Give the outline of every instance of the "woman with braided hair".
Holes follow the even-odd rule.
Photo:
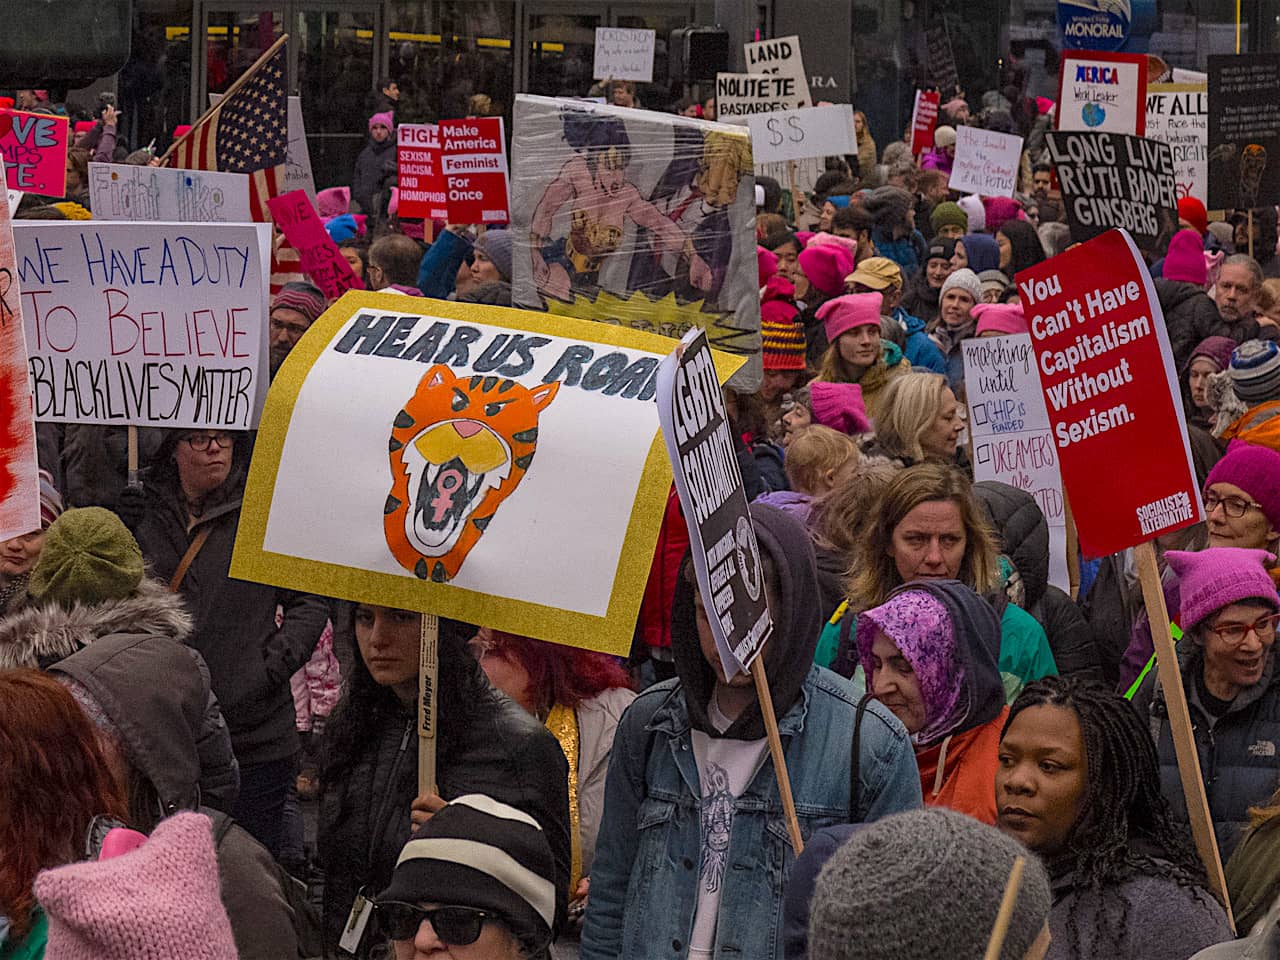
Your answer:
[[[1132,960],[1186,960],[1202,948],[1232,938],[1223,909],[1208,891],[1206,876],[1185,828],[1174,820],[1162,794],[1155,747],[1140,715],[1120,695],[1088,686],[1072,678],[1048,677],[1028,685],[1013,704],[1001,738],[995,784],[998,813],[997,826],[1039,855],[1049,869],[1054,899],[1049,921],[1052,937],[1048,960],[1074,960],[1095,957],[1123,957]]]

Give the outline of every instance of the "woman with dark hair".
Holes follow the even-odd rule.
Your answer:
[[[999,250],[999,268],[1008,278],[1014,278],[1017,273],[1035,266],[1046,259],[1038,234],[1034,226],[1026,221],[1013,219],[1005,222],[997,231],[996,238]]]
[[[325,877],[323,910],[326,947],[334,950],[359,891],[376,892],[389,884],[400,853],[418,823],[424,822],[447,801],[469,793],[485,793],[532,816],[544,830],[556,861],[556,925],[565,917],[571,865],[566,761],[556,740],[537,720],[492,687],[466,645],[474,630],[452,620],[440,620],[438,696],[437,795],[418,796],[417,777],[416,714],[421,615],[411,611],[361,604],[354,609],[355,655],[343,695],[326,728],[326,763],[323,769],[318,848]]]
[[[34,897],[33,884],[39,871],[74,861],[85,846],[94,818],[104,816],[125,820],[127,808],[120,787],[99,750],[96,732],[69,692],[53,678],[31,669],[0,671],[0,852],[0,952],[0,956],[37,960],[43,955],[48,925]]]
[[[1039,855],[1050,869],[1054,898],[1049,920],[1052,937],[1049,960],[1120,956],[1131,960],[1185,960],[1204,947],[1232,938],[1223,909],[1208,891],[1206,875],[1184,829],[1174,819],[1160,789],[1157,755],[1144,721],[1121,696],[1084,685],[1073,678],[1047,678],[1028,686],[1013,704],[1001,738],[995,784],[998,813],[997,826]]]

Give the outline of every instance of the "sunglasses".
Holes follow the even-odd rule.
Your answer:
[[[381,930],[386,937],[394,941],[413,940],[424,919],[429,921],[437,937],[448,946],[465,946],[475,943],[482,931],[485,922],[496,917],[483,911],[465,907],[453,906],[425,909],[414,904],[396,901],[382,901],[375,904]]]

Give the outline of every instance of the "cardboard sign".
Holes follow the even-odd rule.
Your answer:
[[[440,141],[438,127],[433,124],[400,124],[397,128],[398,152],[399,216],[406,219],[421,219],[446,220],[448,216],[446,187],[440,168]]]
[[[16,250],[8,208],[0,209],[0,276],[8,282],[0,283],[0,402],[5,412],[0,421],[0,542],[40,529],[39,479],[26,345]]]
[[[972,439],[974,480],[997,480],[1032,494],[1044,515],[1049,529],[1049,581],[1065,591],[1070,592],[1067,558],[1067,522],[1057,453],[1029,334],[962,340],[968,425]]]
[[[1144,97],[1147,84],[1147,59],[1145,54],[1125,54],[1090,51],[1067,51],[1061,54],[1057,119],[1057,129],[1065,131],[1094,131],[1143,136],[1145,129],[1145,108]]]
[[[1017,275],[1015,279],[1028,321],[1039,374],[1063,479],[1085,556],[1105,556],[1200,521],[1203,514],[1165,322],[1151,279],[1133,239],[1123,230],[1113,230]]]
[[[289,245],[299,252],[299,269],[312,280],[328,300],[335,300],[348,290],[364,290],[364,283],[354,272],[350,265],[328,233],[314,206],[303,190],[297,190],[269,199],[268,204],[274,224],[282,230]]]
[[[716,79],[717,119],[723,123],[746,122],[738,119],[750,115],[797,109],[808,105],[808,89],[791,76],[759,74],[718,73]]]
[[[1214,209],[1242,209],[1280,202],[1280,53],[1209,57],[1209,208]]]
[[[983,195],[1012,197],[1015,191],[1020,168],[1023,138],[966,125],[955,128],[957,137],[953,167],[949,183],[950,189],[964,193],[975,193]]]
[[[250,429],[256,425],[267,383],[267,292],[271,229],[269,224],[203,224],[195,231],[190,224],[28,220],[14,223],[22,314],[30,357],[31,386],[36,420],[47,422]]]
[[[797,105],[803,107],[810,104],[809,78],[804,68],[801,52],[800,37],[788,36],[770,40],[744,43],[744,52],[748,74],[787,77],[794,80],[797,93],[805,101]]]
[[[651,29],[631,29],[616,27],[596,27],[592,78],[599,80],[625,80],[643,83],[651,83],[655,48],[655,31]]]
[[[501,224],[509,221],[508,170],[503,117],[462,120],[447,120],[438,124],[441,141],[441,168],[447,192],[446,202],[449,222],[457,224]]]
[[[242,174],[120,164],[89,163],[90,199],[95,219],[114,221],[222,222],[250,222],[249,176]]]
[[[658,415],[691,542],[690,549],[701,594],[726,678],[748,671],[773,629],[765,591],[765,574],[749,510],[717,371],[705,333],[696,329],[682,338],[683,355],[678,350],[667,357],[658,372],[657,387]]]
[[[856,154],[857,149],[851,104],[840,104],[751,116],[748,121],[752,142],[752,153],[757,164],[837,155]]]
[[[430,612],[550,641],[624,655],[629,648],[671,481],[654,402],[657,372],[670,340],[608,325],[501,308],[370,293],[349,293],[322,315],[277,372],[259,428],[231,570],[232,576],[357,601]],[[721,357],[723,376],[739,361]]]
[[[913,156],[918,157],[923,151],[932,147],[939,106],[939,94],[935,91],[918,91],[916,93],[911,126],[912,141],[911,150]]]
[[[69,148],[69,121],[67,117],[12,110],[0,110],[0,158],[5,166],[6,184],[9,189],[60,198],[64,196],[67,152]]]
[[[1048,132],[1049,160],[1055,165],[1062,191],[1067,219],[1073,241],[1082,242],[1116,227],[1124,228],[1145,247],[1151,247],[1172,233],[1177,224],[1177,188],[1171,149],[1168,144],[1144,138],[1105,133]]]
[[[1152,84],[1147,87],[1146,108],[1146,136],[1168,144],[1172,151],[1178,199],[1189,196],[1208,204],[1208,155],[1209,115],[1207,86],[1203,84]]]
[[[943,93],[950,97],[959,89],[959,77],[948,31],[944,24],[926,31],[927,59],[929,80]]]

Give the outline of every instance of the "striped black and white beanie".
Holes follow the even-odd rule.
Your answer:
[[[479,793],[455,798],[432,817],[402,849],[389,886],[376,899],[380,900],[472,907],[497,915],[532,953],[540,950],[550,942],[556,902],[554,859],[539,823],[522,811]]]

